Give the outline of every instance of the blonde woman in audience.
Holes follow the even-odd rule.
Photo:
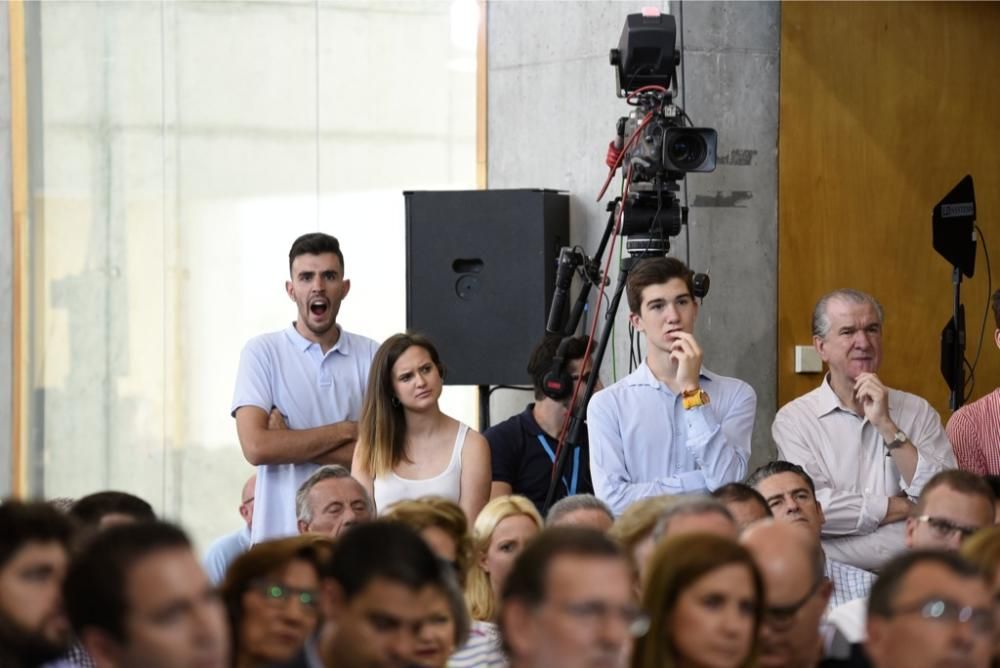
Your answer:
[[[646,577],[647,565],[656,544],[654,530],[661,515],[678,502],[679,496],[661,495],[640,500],[629,505],[623,513],[617,518],[609,532],[609,536],[618,542],[632,563],[635,579],[636,592],[641,597],[642,587]]]
[[[476,519],[473,530],[473,559],[466,587],[466,599],[473,622],[469,642],[448,661],[451,668],[462,668],[504,666],[506,662],[500,646],[496,624],[497,606],[504,581],[519,553],[543,529],[544,523],[532,501],[522,495],[496,497],[488,503]]]
[[[991,587],[995,599],[1000,605],[1000,526],[993,526],[978,531],[964,542],[960,549],[960,554],[968,561],[976,566],[985,576]],[[996,630],[991,667],[1000,668],[1000,629]]]
[[[416,334],[396,334],[385,341],[377,351],[371,366],[351,473],[371,494],[380,512],[398,501],[433,495],[449,499],[459,504],[468,518],[475,518],[489,497],[491,472],[489,446],[480,434],[441,411],[439,405],[445,371],[437,350],[429,340]]]
[[[755,663],[758,631],[763,612],[763,589],[761,577],[749,552],[733,541],[714,535],[693,533],[667,539],[654,550],[642,607],[649,616],[649,630],[637,641],[633,651],[632,668],[681,668],[689,666],[711,666],[715,668],[751,668]]]
[[[228,614],[233,647],[233,668],[253,668],[288,663],[303,652],[306,642],[316,629],[319,621],[320,556],[322,552],[312,536],[298,536],[258,544],[232,562],[227,571],[221,590]]]
[[[459,585],[463,586],[469,569],[472,550],[472,539],[464,512],[457,504],[441,497],[423,497],[418,499],[398,502],[390,506],[384,512],[383,518],[400,522],[416,530],[439,558],[451,564],[455,572]]]

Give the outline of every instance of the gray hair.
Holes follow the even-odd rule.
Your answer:
[[[312,521],[312,511],[308,501],[309,494],[315,485],[322,481],[330,479],[353,479],[349,470],[343,466],[332,464],[322,466],[306,479],[298,489],[295,498],[296,511],[297,519],[309,525]],[[369,512],[374,514],[374,509],[372,501],[366,489],[358,483],[362,489]]]
[[[884,312],[880,303],[870,294],[853,289],[843,288],[828,293],[821,297],[814,308],[812,318],[812,332],[813,336],[825,338],[829,332],[830,324],[827,308],[830,301],[835,299],[855,304],[870,304],[876,312],[879,324],[884,324]]]
[[[663,512],[659,518],[653,532],[654,541],[659,542],[667,532],[670,524],[675,518],[682,516],[715,513],[727,518],[735,527],[735,520],[730,512],[723,503],[716,499],[705,496],[680,498],[677,503]]]
[[[606,503],[591,494],[578,494],[565,497],[551,506],[546,517],[546,527],[554,526],[565,516],[579,510],[596,510],[604,513],[614,522],[615,518],[613,513]]]

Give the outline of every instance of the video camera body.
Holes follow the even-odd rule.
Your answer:
[[[717,132],[710,128],[692,127],[684,111],[672,102],[676,87],[676,67],[680,62],[680,53],[676,49],[676,22],[674,16],[647,9],[641,13],[628,15],[620,37],[618,48],[610,51],[610,62],[616,69],[617,94],[635,108],[626,116],[619,119],[611,152],[622,166],[629,184],[627,199],[623,202],[622,233],[630,238],[628,248],[630,252],[666,252],[669,248],[668,237],[678,235],[686,212],[680,207],[675,194],[679,189],[678,183],[689,172],[711,172],[716,166]]]

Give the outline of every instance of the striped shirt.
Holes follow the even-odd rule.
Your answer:
[[[981,475],[1000,475],[1000,387],[989,394],[955,412],[947,423],[946,431],[960,468]]]
[[[447,668],[505,668],[508,664],[501,647],[499,632],[495,624],[478,620],[473,620],[468,641],[450,657],[447,663]]]

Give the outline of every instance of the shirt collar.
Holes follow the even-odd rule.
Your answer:
[[[521,414],[521,423],[524,430],[529,434],[533,436],[542,435],[544,432],[534,417],[533,413],[534,403],[532,403],[527,405],[526,409]]]
[[[666,392],[672,393],[668,386],[657,379],[653,373],[646,360],[644,360],[637,370],[625,378],[626,383],[631,386],[647,386],[657,388],[662,387]],[[699,374],[700,379],[710,384],[716,378],[716,374],[703,367]]]
[[[301,335],[296,328],[294,321],[286,330],[286,334],[299,351],[305,352],[312,346],[320,345],[308,339]],[[336,344],[330,350],[327,354],[335,351],[346,356],[350,354],[350,345],[349,338],[344,331],[339,325],[335,325],[341,333]]]
[[[852,410],[845,409],[839,398],[833,390],[830,384],[830,377],[829,373],[825,375],[817,394],[815,409],[817,418],[822,417],[838,410],[854,413]]]

